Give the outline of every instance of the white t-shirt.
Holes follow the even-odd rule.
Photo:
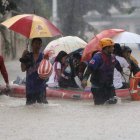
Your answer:
[[[53,70],[51,76],[49,78],[48,83],[47,81],[48,87],[59,87],[58,82],[58,78],[56,74],[56,69],[60,69],[61,71],[61,63],[59,62],[55,62],[53,65]]]
[[[120,72],[115,68],[114,71],[114,77],[113,82],[115,89],[121,88],[123,86],[122,82],[126,82],[123,80],[123,78]],[[128,70],[126,71],[130,71],[128,67],[129,67],[129,65],[125,58],[118,56],[116,56],[116,58],[119,62],[123,70],[126,69]]]

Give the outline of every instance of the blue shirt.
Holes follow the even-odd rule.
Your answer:
[[[28,94],[31,93],[36,93],[36,92],[40,93],[44,92],[44,91],[46,88],[46,81],[40,78],[37,71],[40,63],[43,58],[43,54],[41,53],[40,53],[38,58],[36,62],[34,61],[33,67],[32,65],[27,71],[26,74],[26,91]],[[33,57],[33,53],[30,53],[32,57],[32,59],[34,59]]]
[[[98,51],[97,55],[96,53],[89,62],[89,67],[90,67],[95,70],[99,68],[98,67],[102,64],[103,61],[101,56]]]

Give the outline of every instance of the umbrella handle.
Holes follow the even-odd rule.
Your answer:
[[[29,39],[27,39],[26,42],[26,50],[28,50],[29,46]]]

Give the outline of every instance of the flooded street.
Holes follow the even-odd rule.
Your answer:
[[[4,95],[0,97],[0,140],[16,140],[14,139],[22,140],[47,140],[45,139],[54,140],[72,140],[70,139],[77,140],[106,140],[104,139],[111,140],[125,140],[123,139],[132,140],[138,140],[140,136],[139,130],[140,128],[139,122],[140,110],[140,102],[131,102],[127,101],[123,102],[119,101],[118,105],[114,105],[94,106],[93,101],[63,100],[59,100],[49,99],[49,104],[47,105],[33,104],[35,105],[27,106],[25,104],[25,99],[8,97]]]

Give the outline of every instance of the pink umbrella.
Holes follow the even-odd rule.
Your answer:
[[[93,52],[101,49],[99,46],[99,40],[101,40],[101,39],[106,37],[111,38],[122,32],[126,31],[122,29],[107,29],[109,30],[105,30],[95,36],[86,46],[83,52],[82,59],[82,61],[85,61],[90,59]]]

